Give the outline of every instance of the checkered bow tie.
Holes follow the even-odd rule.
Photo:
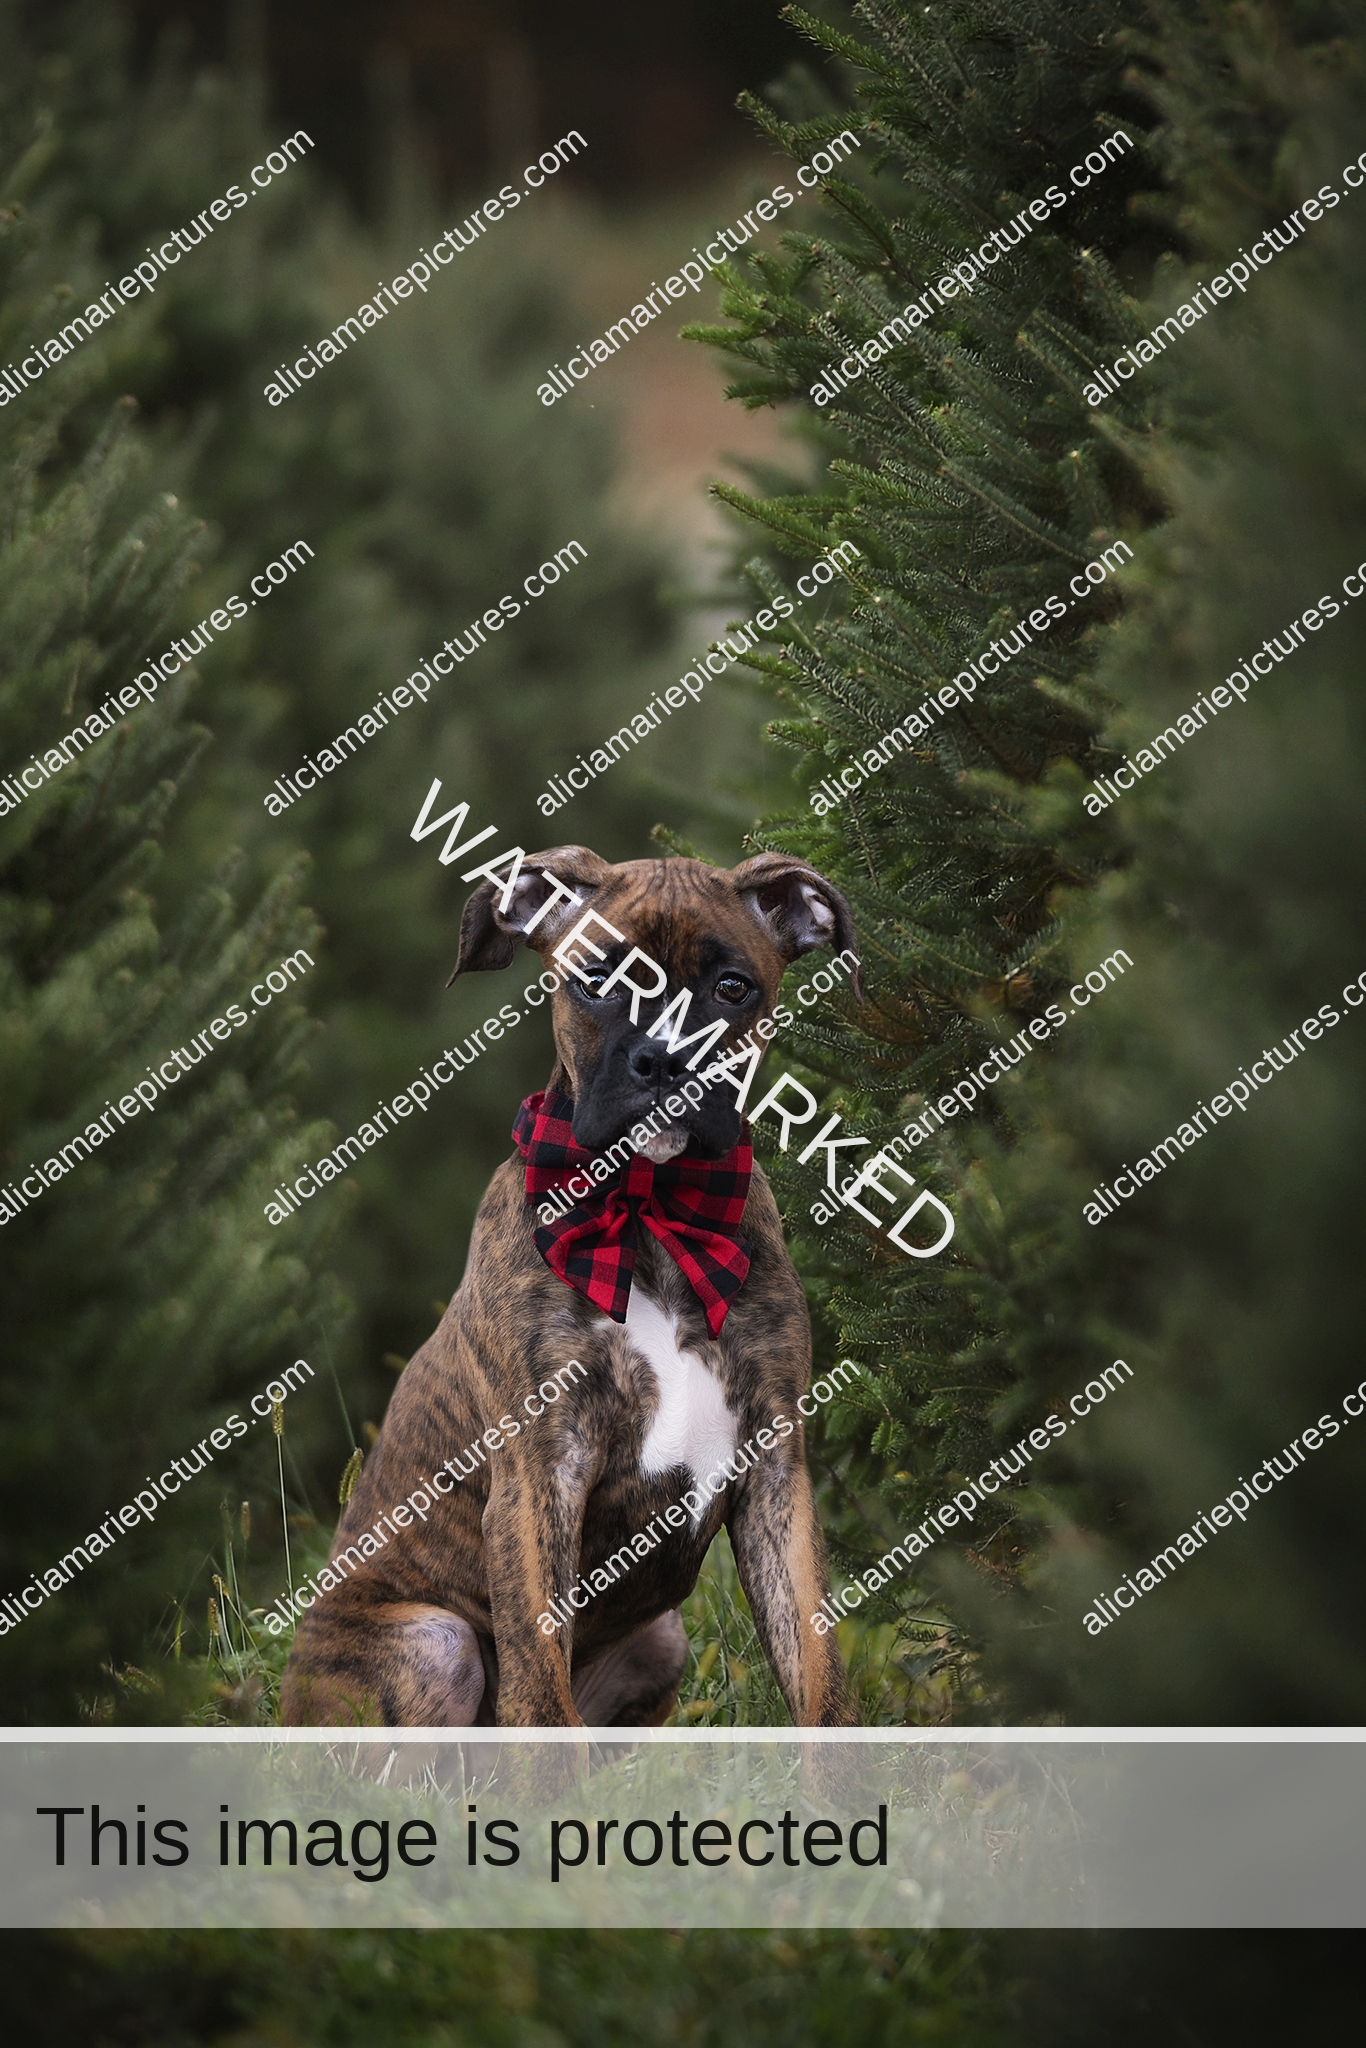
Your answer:
[[[626,1166],[600,1179],[590,1171],[604,1156],[579,1147],[572,1136],[573,1101],[555,1089],[527,1097],[519,1111],[511,1133],[524,1158],[527,1201],[560,1189],[579,1172],[593,1181],[592,1191],[564,1215],[534,1231],[537,1248],[551,1270],[618,1322],[624,1322],[637,1251],[636,1223],[641,1222],[674,1261],[703,1304],[710,1333],[716,1336],[751,1264],[748,1251],[738,1232],[752,1174],[753,1148],[743,1141],[717,1162],[685,1157],[660,1165],[634,1153]]]

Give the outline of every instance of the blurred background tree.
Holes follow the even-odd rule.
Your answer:
[[[62,1589],[61,1557],[179,1455],[343,1314],[325,1265],[326,1222],[309,1218],[293,1244],[271,1239],[261,1206],[307,1133],[291,1106],[311,1029],[301,1002],[285,994],[134,1120],[56,1166],[47,1189],[32,1175],[163,1061],[297,947],[319,948],[317,923],[299,901],[306,862],[292,858],[264,888],[252,889],[232,856],[199,866],[162,890],[167,825],[210,737],[189,715],[195,684],[186,674],[165,685],[152,705],[14,805],[0,821],[0,1153],[5,1181],[25,1181],[31,1206],[12,1202],[0,1257],[0,1323],[4,1330],[0,1472],[7,1498],[0,1579],[9,1591],[42,1572],[52,1599],[9,1635],[2,1663],[6,1718],[14,1722],[68,1719],[95,1694],[111,1661],[142,1655],[155,1625],[169,1637],[219,1519],[215,1477],[185,1491]],[[132,400],[109,404],[110,356],[97,340],[85,356],[8,407],[0,424],[0,633],[0,754],[13,778],[165,644],[205,547],[202,527],[176,499],[179,466],[135,420]],[[48,188],[56,138],[12,101],[6,108],[3,354],[21,354],[99,287],[88,250],[63,244]],[[6,65],[6,88],[20,99],[32,80]]]
[[[302,540],[313,557],[199,661],[193,696],[208,729],[186,724],[182,690],[91,753],[2,826],[12,848],[15,1091],[3,1149],[7,1174],[99,1084],[101,1107],[116,1054],[139,1071],[166,1032],[189,1035],[305,934],[316,964],[301,995],[323,1028],[302,1063],[302,1013],[284,1003],[255,1027],[243,1094],[214,1113],[256,1143],[220,1161],[212,1122],[150,1118],[83,1174],[45,1203],[7,1237],[13,1324],[7,1465],[34,1511],[12,1521],[14,1574],[69,1550],[89,1513],[74,1442],[87,1444],[102,1513],[149,1461],[198,1440],[203,1407],[260,1385],[292,1343],[341,1386],[289,1411],[289,1511],[330,1524],[337,1473],[381,1417],[395,1368],[425,1336],[459,1278],[469,1223],[522,1095],[543,1082],[552,1056],[543,1026],[493,1050],[422,1125],[396,1133],[363,1173],[276,1233],[264,1226],[264,1196],[290,1159],[311,1157],[487,1013],[489,989],[445,991],[465,887],[408,834],[432,778],[530,846],[563,836],[534,806],[543,782],[675,671],[667,568],[689,581],[698,550],[649,543],[615,485],[610,404],[543,414],[534,385],[581,329],[572,284],[603,257],[604,233],[566,203],[471,254],[469,271],[335,365],[318,398],[270,409],[261,388],[281,355],[328,328],[440,227],[443,199],[429,183],[401,74],[391,63],[362,105],[376,193],[363,221],[310,155],[3,415],[11,466],[10,617],[25,653],[6,676],[6,768],[83,715],[137,663]],[[196,67],[174,35],[138,59],[126,20],[107,6],[81,4],[39,17],[3,10],[6,342],[16,348],[245,176],[282,135],[244,31],[226,70]],[[14,1717],[64,1718],[108,1686],[100,1666],[151,1663],[172,1639],[200,1648],[221,1495],[216,1473],[176,1518],[96,1571],[7,1647]],[[277,825],[263,807],[273,780],[570,538],[588,557],[538,608]],[[668,815],[703,833],[724,810],[705,792],[708,765],[733,753],[741,721],[722,698],[578,799],[568,831],[620,858],[647,851],[660,780],[685,759],[689,791]],[[278,1517],[260,1475],[225,1488],[256,1495],[257,1595],[282,1581]],[[226,1231],[204,1161],[230,1180],[245,1302],[204,1249]],[[216,1300],[201,1362],[175,1348],[191,1300]],[[338,1312],[322,1244],[337,1231],[352,1319]],[[110,1304],[104,1325],[82,1309],[72,1246],[89,1245],[89,1298]],[[61,1326],[61,1371],[33,1362]],[[250,911],[235,938],[228,884]],[[127,1347],[141,1392],[129,1423]],[[170,1247],[155,1254],[154,1210]]]

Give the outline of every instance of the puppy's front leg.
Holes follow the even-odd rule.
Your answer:
[[[817,1634],[810,1619],[829,1590],[828,1573],[809,1475],[799,1450],[765,1456],[747,1478],[728,1523],[739,1574],[761,1641],[797,1725],[827,1726],[852,1724],[859,1718],[848,1696],[847,1678],[834,1633]]]
[[[539,1617],[559,1620],[549,1601],[556,1595],[559,1616],[569,1612],[565,1597],[578,1572],[584,1498],[561,1468],[543,1472],[506,1458],[491,1478],[490,1495],[482,1519],[486,1572],[499,1671],[497,1717],[500,1725],[525,1727],[584,1726],[571,1697],[569,1661],[573,1641],[567,1624],[544,1629]]]

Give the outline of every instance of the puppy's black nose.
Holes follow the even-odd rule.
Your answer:
[[[685,1072],[685,1061],[680,1053],[670,1054],[661,1040],[643,1036],[632,1046],[627,1055],[627,1067],[633,1078],[648,1086],[661,1087],[679,1080]]]

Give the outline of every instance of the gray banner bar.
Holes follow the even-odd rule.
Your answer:
[[[11,1927],[405,1926],[1088,1927],[1354,1926],[1366,1919],[1366,1772],[1360,1743],[1329,1730],[1308,1739],[1138,1740],[1042,1730],[921,1739],[884,1730],[811,1743],[799,1737],[630,1740],[599,1731],[588,1740],[435,1739],[378,1732],[365,1742],[147,1738],[153,1731],[103,1731],[82,1742],[10,1733],[0,1745],[0,1924]]]

